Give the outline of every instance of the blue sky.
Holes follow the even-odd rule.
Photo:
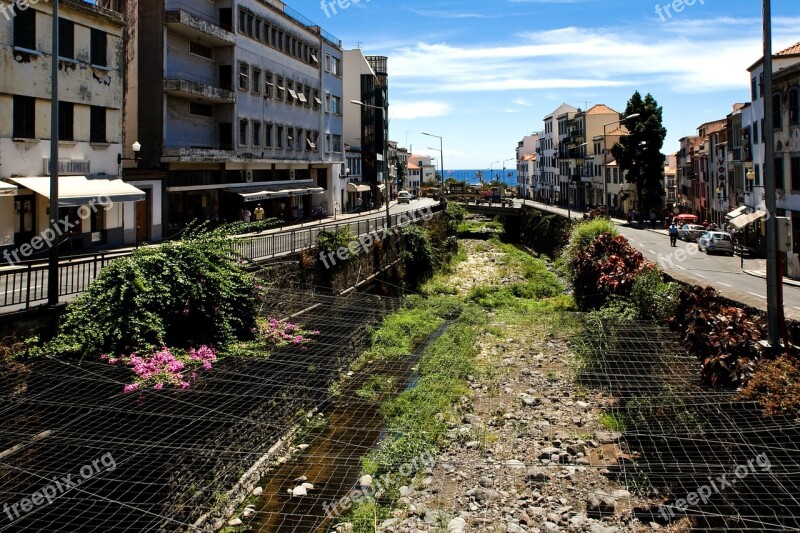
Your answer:
[[[290,0],[286,3],[341,39],[345,48],[361,47],[366,55],[389,56],[391,138],[413,146],[414,152],[437,156],[438,140],[420,135],[423,130],[443,136],[446,169],[488,168],[490,162],[514,157],[515,144],[525,135],[542,129],[542,118],[564,102],[583,108],[602,102],[621,112],[633,91],[650,92],[664,109],[664,120],[668,133],[664,152],[677,151],[679,137],[694,134],[700,123],[726,117],[733,103],[749,99],[749,81],[746,69],[761,56],[761,0],[696,0],[681,11],[665,10],[666,0],[360,0],[345,9],[327,7],[327,15],[318,0]],[[772,0],[775,51],[800,41],[800,0]]]

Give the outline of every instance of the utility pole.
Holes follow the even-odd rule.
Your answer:
[[[763,0],[763,70],[764,82],[762,91],[764,114],[764,124],[763,129],[765,148],[764,152],[765,188],[765,201],[767,213],[766,228],[767,262],[767,302],[768,336],[771,347],[776,351],[781,345],[781,326],[784,321],[784,307],[783,309],[781,262],[778,256],[779,252],[776,209],[775,156],[773,121],[772,77],[773,73],[772,50],[771,0]]]
[[[58,184],[59,174],[59,104],[58,100],[59,26],[59,0],[52,0],[52,47],[51,70],[51,105],[50,160],[49,164],[50,178],[49,219],[58,222],[59,190]],[[57,306],[59,299],[59,242],[56,238],[50,245],[48,267],[48,305]]]

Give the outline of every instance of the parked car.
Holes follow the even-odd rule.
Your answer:
[[[411,193],[407,191],[402,191],[398,192],[397,197],[398,203],[410,203],[413,197]]]
[[[702,225],[694,224],[684,224],[678,228],[678,239],[690,242],[696,242],[707,230]]]
[[[728,233],[716,231],[710,231],[703,234],[698,240],[698,248],[708,254],[712,252],[726,253],[732,257],[734,254],[734,250],[733,241],[731,235]]]

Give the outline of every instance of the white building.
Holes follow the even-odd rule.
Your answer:
[[[520,198],[533,198],[533,184],[532,180],[535,172],[536,160],[536,152],[540,137],[540,134],[534,134],[523,137],[516,147],[517,183]]]
[[[544,192],[543,198],[552,203],[558,203],[562,202],[561,193],[561,186],[559,182],[559,139],[565,135],[560,129],[559,117],[571,118],[579,109],[564,103],[544,118],[544,128],[541,146],[542,150],[540,163],[541,175],[541,184]],[[565,196],[563,201],[567,201]]]

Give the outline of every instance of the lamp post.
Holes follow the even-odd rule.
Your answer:
[[[440,150],[439,148],[440,155],[440,159],[439,157],[440,162],[441,176],[440,175],[441,181],[441,187],[442,195],[444,195],[444,176],[443,153],[443,137],[436,135],[430,133],[422,132],[422,134],[431,137],[438,138],[440,142]]]
[[[608,151],[607,144],[607,135],[606,130],[607,126],[624,122],[631,119],[637,118],[641,115],[639,113],[635,113],[603,125],[603,177],[602,175],[603,183],[603,204],[607,206],[607,210],[610,206],[606,203],[608,202],[607,193],[607,176],[606,178],[608,156],[607,151]]]
[[[59,189],[58,185],[59,173],[59,146],[58,142],[59,128],[58,76],[59,72],[59,0],[54,0],[52,4],[52,48],[51,71],[51,126],[50,157],[50,190],[49,213],[52,220],[58,221]],[[58,240],[50,245],[48,265],[48,305],[53,306],[58,305],[59,295],[59,259]]]
[[[351,103],[362,107],[380,110],[381,114],[381,122],[382,128],[385,121],[384,114],[384,108],[382,107],[367,104],[357,100],[351,100]],[[389,200],[389,187],[385,185],[386,192],[385,193],[385,201],[387,225],[387,228],[391,227],[390,201]],[[386,161],[385,152],[385,143],[381,151],[384,162]],[[388,179],[384,181],[388,184]]]
[[[129,158],[123,157],[120,152],[117,159],[119,165],[121,165],[123,161],[133,161],[138,163],[139,159],[139,155],[142,147],[140,143],[137,141],[132,144],[132,150],[134,154],[134,158]]]

